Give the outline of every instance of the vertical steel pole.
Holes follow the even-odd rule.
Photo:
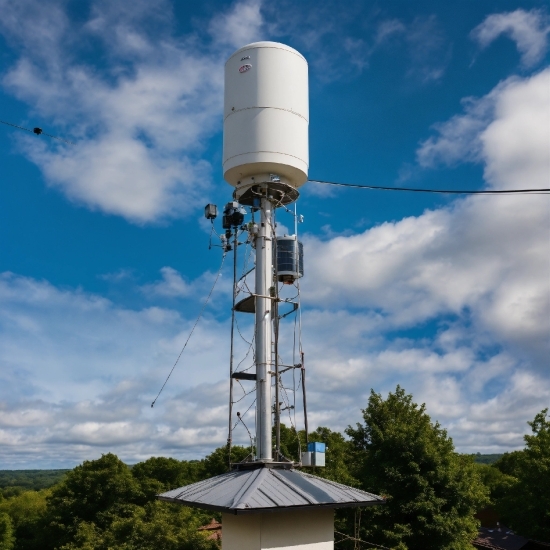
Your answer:
[[[301,359],[302,381],[303,401],[304,421],[305,435],[305,439],[306,445],[309,443],[308,430],[307,405],[306,396],[305,368],[304,355],[301,351]]]
[[[256,297],[255,313],[256,371],[257,409],[257,459],[266,462],[272,461],[272,433],[271,398],[272,344],[272,318],[273,300],[269,298],[270,294],[270,289],[273,284],[273,270],[272,247],[273,235],[272,204],[267,196],[262,196],[260,207],[261,215],[259,231],[256,238],[256,273],[255,287]],[[269,193],[266,188],[263,193]]]
[[[234,239],[234,252],[233,275],[233,290],[232,305],[231,328],[230,353],[230,381],[229,404],[229,413],[228,436],[227,444],[228,446],[228,465],[231,469],[232,430],[232,419],[233,397],[233,376],[234,354],[234,337],[235,315],[235,307],[237,291],[237,259],[238,237],[238,228],[235,228]],[[227,252],[225,249],[224,254]]]

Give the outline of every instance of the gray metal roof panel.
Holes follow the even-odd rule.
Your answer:
[[[385,501],[382,497],[296,470],[287,470],[264,467],[250,470],[233,471],[196,483],[163,493],[157,496],[161,500],[210,509],[238,513],[247,513],[292,508],[310,508],[322,506],[333,508],[355,506],[365,506],[381,504]]]

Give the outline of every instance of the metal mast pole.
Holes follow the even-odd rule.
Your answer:
[[[269,189],[265,188],[261,191],[266,194],[262,196],[260,206],[261,215],[259,230],[256,239],[256,252],[255,289],[256,295],[255,318],[257,411],[257,460],[265,462],[272,462],[272,433],[271,398],[272,344],[272,316],[273,302],[270,290],[273,285],[273,269],[272,248],[273,234],[272,205],[267,195]]]
[[[228,465],[231,469],[232,430],[232,419],[233,397],[233,376],[234,354],[234,337],[235,315],[235,306],[237,291],[237,260],[238,238],[238,228],[235,226],[234,241],[234,252],[233,275],[233,290],[232,305],[231,328],[230,353],[230,381],[229,404],[229,413],[228,436],[227,445],[228,443]],[[224,249],[224,253],[228,252]]]

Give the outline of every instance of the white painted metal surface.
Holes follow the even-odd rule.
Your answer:
[[[313,510],[258,514],[250,516],[238,516],[230,514],[222,514],[222,550],[334,550],[334,515],[333,510],[320,508]]]
[[[309,106],[308,101],[308,66],[304,57],[291,47],[273,42],[256,42],[237,50],[228,60],[225,67],[224,123],[223,148],[223,170],[225,180],[233,186],[245,186],[255,182],[268,181],[269,174],[276,174],[285,182],[297,188],[307,180],[309,160],[308,141]]]
[[[255,339],[256,349],[256,393],[257,397],[256,412],[256,452],[258,460],[267,462],[272,460],[271,376],[273,360],[272,351],[272,317],[273,301],[268,297],[273,283],[272,248],[274,233],[272,214],[273,206],[267,198],[261,198],[261,214],[259,231],[255,239],[256,257],[255,281],[256,297],[255,325],[256,329]]]

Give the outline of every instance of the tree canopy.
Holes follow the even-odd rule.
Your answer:
[[[526,446],[524,450],[505,454],[495,465],[502,473],[512,477],[512,481],[506,489],[504,495],[497,503],[497,509],[500,513],[504,523],[525,536],[544,541],[550,541],[550,418],[548,418],[548,408],[535,415],[534,421],[528,422],[533,434],[524,436]]]
[[[474,464],[474,455],[459,455],[446,431],[426,413],[425,406],[414,403],[412,397],[399,386],[385,398],[373,391],[362,414],[363,422],[346,430],[347,436],[323,426],[308,434],[309,441],[322,441],[327,445],[326,468],[315,468],[314,474],[385,496],[387,505],[358,510],[343,509],[336,512],[336,531],[396,550],[472,550],[471,542],[478,532],[474,513],[490,502],[500,513],[502,521],[520,534],[541,540],[550,541],[550,422],[545,409],[530,423],[532,434],[525,436],[526,449],[504,454],[493,464]],[[197,528],[221,517],[218,513],[156,501],[158,493],[217,475],[228,470],[229,448],[223,445],[201,460],[186,461],[163,457],[152,457],[129,468],[111,452],[68,471],[53,488],[27,491],[12,484],[22,478],[17,472],[5,476],[9,489],[19,489],[0,496],[0,550],[108,550],[114,548],[125,550],[213,550],[220,546]],[[281,452],[290,459],[299,459],[300,450],[305,449],[306,433],[281,425]],[[244,459],[252,449],[236,446],[231,449],[232,462]],[[356,547],[352,539],[338,542],[338,549],[347,550]],[[23,473],[31,487],[31,473]],[[49,476],[38,474],[39,481]]]
[[[346,432],[351,438],[357,457],[355,476],[365,490],[385,496],[388,504],[365,510],[362,533],[365,540],[398,549],[457,550],[472,548],[471,542],[476,536],[478,525],[473,515],[480,506],[487,501],[487,491],[480,478],[472,458],[455,452],[452,440],[437,422],[433,423],[422,405],[416,405],[400,386],[385,399],[372,390],[367,407],[363,412],[364,424],[358,423],[356,428],[349,427]]]

